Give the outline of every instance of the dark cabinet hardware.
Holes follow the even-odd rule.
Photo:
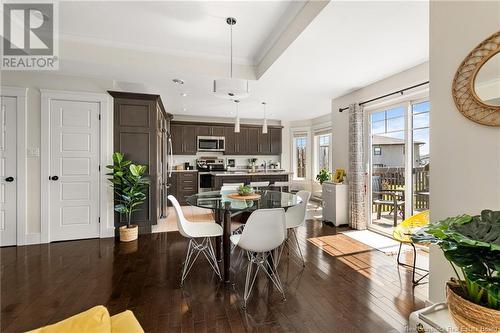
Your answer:
[[[57,176],[49,176],[49,180],[56,181],[60,178]]]
[[[6,180],[4,181],[9,182],[13,182],[14,181],[14,177],[8,177],[4,179]]]

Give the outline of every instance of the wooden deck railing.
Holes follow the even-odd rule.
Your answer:
[[[425,210],[429,209],[429,177],[430,171],[425,167],[418,167],[413,169],[413,177],[414,205],[414,210]],[[386,184],[387,189],[405,188],[405,173],[403,167],[373,167],[373,176],[379,176],[382,184]],[[382,211],[387,212],[391,210],[392,206],[382,206]],[[371,212],[376,212],[374,204]]]

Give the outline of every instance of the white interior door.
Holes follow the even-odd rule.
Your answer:
[[[50,103],[50,174],[49,178],[50,194],[50,240],[54,241],[89,238],[99,237],[99,151],[100,141],[99,118],[100,110],[99,103],[93,102],[62,100],[52,99]]]
[[[0,246],[16,245],[17,240],[16,235],[17,231],[16,202],[16,146],[16,119],[17,101],[15,97],[10,97],[0,96],[1,113],[0,142],[0,223]]]

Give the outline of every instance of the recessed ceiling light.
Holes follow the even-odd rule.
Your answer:
[[[183,107],[185,108],[182,108],[182,111],[185,111],[183,112],[187,111],[187,108]]]
[[[186,93],[183,93],[179,94],[183,97],[185,97],[189,95]]]
[[[176,79],[178,78],[172,80],[172,81],[177,84],[181,85],[185,83],[184,82],[182,79]]]

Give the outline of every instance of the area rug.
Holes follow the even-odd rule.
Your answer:
[[[392,255],[397,254],[399,247],[399,243],[388,237],[366,230],[367,231],[348,231],[333,235],[311,238],[307,240],[321,249],[333,256],[341,256],[367,252],[374,250],[380,251],[388,255]],[[403,245],[402,252],[412,251],[411,246]]]

